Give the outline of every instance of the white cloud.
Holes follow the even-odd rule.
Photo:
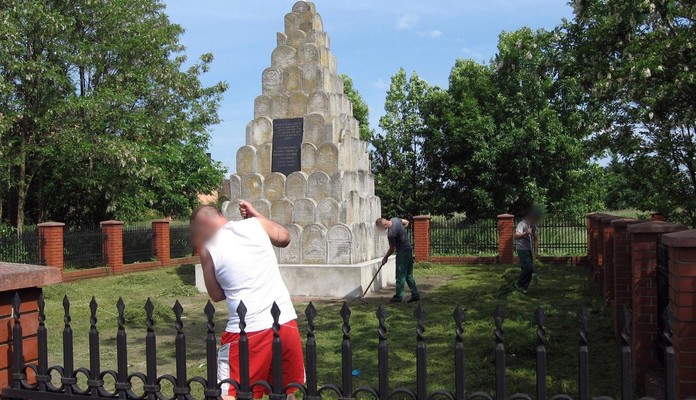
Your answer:
[[[406,14],[397,20],[396,29],[400,30],[404,30],[409,29],[416,25],[417,24],[419,20],[419,16],[416,14]]]
[[[372,87],[373,86],[378,89],[381,90],[387,89],[389,86],[384,80],[380,79],[372,83]]]
[[[418,34],[423,37],[428,37],[434,39],[441,37],[443,34],[444,33],[440,30],[436,29],[437,30],[433,30],[425,32],[419,32]]]
[[[467,57],[473,59],[477,61],[483,61],[484,56],[482,54],[471,49],[466,47],[465,46],[462,50],[463,54]]]

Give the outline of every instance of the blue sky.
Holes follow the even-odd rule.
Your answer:
[[[485,62],[495,55],[498,34],[502,31],[514,30],[524,26],[535,28],[553,28],[564,18],[571,18],[573,9],[561,0],[317,0],[316,5],[331,39],[331,47],[338,60],[339,72],[349,74],[370,107],[372,126],[376,127],[383,110],[384,100],[390,77],[402,67],[410,72],[415,71],[433,85],[446,86],[449,72],[457,58],[470,58]],[[270,55],[276,44],[276,32],[283,31],[283,18],[295,2],[287,0],[164,0],[171,20],[187,30],[182,39],[191,61],[210,51],[215,57],[211,71],[202,78],[208,85],[221,80],[227,81],[230,87],[221,105],[220,115],[224,122],[212,128],[211,154],[234,173],[236,151],[244,142],[246,124],[253,118],[253,100],[261,91],[261,72],[270,65]]]

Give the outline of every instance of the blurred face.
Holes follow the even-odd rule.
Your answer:
[[[387,230],[389,227],[390,223],[391,222],[386,219],[382,218],[383,219],[380,219],[378,226],[379,226],[383,229]]]
[[[191,222],[190,227],[192,242],[194,248],[200,249],[211,237],[215,235],[219,228],[226,223],[226,219],[215,216],[199,215]]]

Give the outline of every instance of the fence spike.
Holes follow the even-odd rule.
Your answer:
[[[665,400],[674,400],[676,396],[675,352],[674,350],[672,337],[673,335],[673,328],[672,328],[675,318],[670,306],[667,306],[661,316],[664,322],[664,329],[661,334],[664,347],[664,358],[665,380]]]
[[[251,393],[250,385],[251,385],[249,374],[249,356],[248,337],[246,331],[246,322],[247,308],[242,300],[236,309],[239,319],[240,338],[239,342],[240,350],[239,362],[240,376],[240,383],[239,381],[240,389],[238,395],[239,400],[249,400],[253,398],[253,393]]]
[[[175,327],[176,331],[175,344],[176,372],[176,384],[174,390],[178,400],[186,400],[190,390],[189,386],[187,384],[186,342],[185,341],[185,335],[183,329],[183,322],[182,318],[183,312],[183,307],[177,299],[172,309],[175,315]]]
[[[75,385],[77,381],[73,376],[74,369],[73,340],[73,332],[71,327],[70,302],[67,295],[65,295],[62,302],[64,311],[63,349],[63,370],[64,372],[60,382],[65,386],[65,392],[69,395],[73,393],[73,385]]]
[[[504,312],[499,304],[494,311],[495,335],[495,354],[496,376],[496,400],[505,400],[505,351],[503,333]]]
[[[621,378],[622,400],[630,400],[633,398],[632,371],[632,359],[631,340],[632,318],[631,313],[626,304],[624,304],[622,310],[622,330],[620,335],[621,343],[621,352],[622,356],[621,361]]]
[[[389,365],[388,356],[389,358],[387,335],[387,328],[385,322],[387,317],[387,313],[383,305],[380,305],[376,311],[376,315],[378,322],[378,354],[379,394],[380,400],[389,400]]]
[[[464,330],[463,325],[465,317],[465,313],[461,306],[457,306],[453,313],[453,318],[456,326],[455,335],[455,400],[466,400],[466,386],[465,361]]]
[[[26,374],[24,374],[23,330],[21,324],[20,316],[21,300],[18,292],[15,292],[12,302],[12,316],[14,320],[14,324],[12,332],[13,338],[13,342],[12,346],[13,350],[12,386],[18,389],[22,387],[21,382],[26,379]]]
[[[306,381],[307,393],[306,400],[318,400],[317,365],[316,343],[315,334],[315,325],[314,321],[317,315],[316,309],[313,303],[311,301],[305,309],[305,315],[307,320],[306,339],[306,361],[307,377]]]
[[[157,396],[158,388],[156,384],[157,374],[156,336],[154,332],[154,318],[153,320],[154,306],[152,300],[148,297],[147,301],[145,302],[144,309],[146,313],[146,317],[145,321],[146,325],[146,335],[145,339],[146,349],[146,381],[144,387],[144,391],[147,395],[148,400],[156,400]]]
[[[350,334],[351,329],[350,322],[351,311],[346,301],[344,302],[340,312],[343,321],[342,328],[343,339],[341,347],[342,361],[342,399],[346,399],[351,398],[353,391],[352,362],[352,346]]]
[[[128,391],[132,388],[128,377],[127,339],[127,334],[125,328],[125,304],[121,296],[119,298],[116,304],[118,314],[117,319],[118,328],[117,335],[117,380],[116,387],[120,399],[126,399],[128,396]]]
[[[545,321],[545,314],[542,308],[539,306],[535,312],[536,334],[537,339],[536,356],[536,376],[537,394],[536,398],[539,400],[545,400],[547,397],[547,369],[546,371],[547,364],[546,333],[544,325]]]
[[[273,390],[270,396],[269,396],[271,400],[284,400],[286,397],[283,385],[282,369],[283,365],[282,345],[279,333],[281,327],[279,323],[279,319],[281,312],[279,307],[276,302],[274,302],[271,309],[271,313],[273,317],[273,338],[272,357],[273,381],[272,388]]]
[[[418,304],[414,312],[414,316],[417,323],[416,329],[417,341],[416,357],[417,375],[417,396],[418,400],[427,400],[427,356],[425,338],[424,334],[425,330],[424,319],[425,321],[425,311],[422,304]]]
[[[588,338],[588,332],[589,314],[585,307],[581,307],[577,312],[579,339],[579,354],[578,361],[579,365],[578,374],[578,378],[579,400],[589,400],[589,361]]]
[[[90,313],[89,348],[89,352],[90,378],[88,382],[88,386],[90,390],[91,395],[97,397],[99,394],[99,388],[103,386],[100,382],[101,369],[100,366],[100,349],[99,333],[97,327],[98,317],[97,319],[98,304],[94,295],[89,303]]]
[[[51,378],[47,376],[48,364],[48,355],[47,334],[47,330],[45,324],[46,317],[45,314],[45,300],[42,292],[38,299],[38,319],[39,325],[37,330],[38,350],[37,381],[39,387],[39,391],[46,391],[46,384]]]
[[[204,392],[205,398],[208,400],[215,400],[219,398],[222,392],[217,387],[217,355],[217,344],[215,332],[215,324],[214,320],[215,312],[215,308],[210,300],[208,300],[204,309],[204,313],[207,319],[206,324],[207,329],[206,344],[206,353],[207,375],[206,383],[207,385]]]

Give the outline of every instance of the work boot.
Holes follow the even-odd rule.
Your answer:
[[[389,303],[402,303],[403,298],[392,297],[389,301]]]
[[[420,296],[411,296],[411,298],[406,302],[408,303],[412,303],[421,301],[420,300]]]

